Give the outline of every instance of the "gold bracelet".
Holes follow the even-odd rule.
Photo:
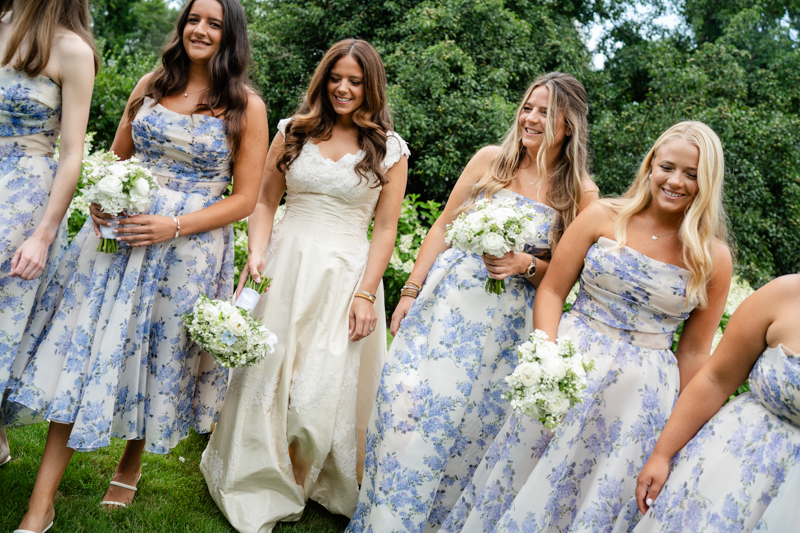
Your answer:
[[[354,294],[354,297],[357,297],[365,299],[369,301],[374,304],[376,299],[376,298],[371,295],[367,293],[361,292],[359,291]]]
[[[405,285],[411,285],[415,287],[419,290],[423,289],[422,288],[422,286],[410,280],[405,281]]]
[[[401,291],[401,297],[407,296],[412,298],[415,299],[419,296],[419,291],[416,291],[412,289],[404,289],[402,290]]]

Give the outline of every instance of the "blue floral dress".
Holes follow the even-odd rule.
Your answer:
[[[20,351],[32,355],[30,364],[0,408],[0,424],[8,428],[47,420],[74,424],[67,446],[80,451],[90,451],[109,445],[111,435],[123,439],[146,439],[146,450],[165,454],[192,430],[208,433],[221,407],[227,387],[227,372],[188,339],[181,316],[192,307],[199,294],[227,300],[233,292],[233,238],[231,226],[172,239],[156,245],[134,248],[122,245],[116,254],[97,253],[98,239],[89,220],[73,241],[32,315],[31,325],[22,340]],[[147,98],[131,124],[136,155],[157,179],[161,187],[153,192],[149,214],[176,216],[196,212],[219,201],[231,178],[231,163],[222,120],[211,116],[177,114]]]
[[[588,250],[580,280],[580,292],[570,312],[563,314],[557,335],[568,337],[596,363],[589,375],[583,402],[573,407],[553,433],[539,422],[515,412],[508,420],[443,526],[442,531],[581,532],[608,532],[621,513],[632,512],[630,505],[638,472],[646,462],[678,397],[680,378],[676,359],[671,349],[674,333],[695,306],[685,298],[689,271],[650,258],[628,247],[619,247],[614,241],[602,237]]]
[[[616,531],[655,532],[711,531],[716,532],[750,532],[754,530],[784,532],[795,531],[799,528],[797,517],[800,504],[800,478],[797,471],[800,458],[800,356],[780,345],[765,350],[751,371],[750,379],[751,392],[744,393],[724,406],[673,459],[670,477],[646,515],[626,513],[618,522]],[[791,525],[785,519],[790,516],[796,517]],[[635,507],[635,500],[628,505]]]
[[[503,394],[507,386],[503,380],[516,367],[517,359],[516,346],[524,341],[532,331],[532,308],[536,288],[520,276],[507,278],[505,291],[501,295],[487,294],[484,288],[489,275],[481,257],[451,248],[441,254],[430,270],[423,288],[393,341],[383,372],[367,435],[365,470],[356,511],[347,532],[423,531],[439,528],[506,418],[510,408]],[[535,210],[539,233],[526,247],[526,252],[540,254],[550,247],[551,229],[556,220],[556,210],[507,190],[495,194],[496,199],[513,199],[520,206],[524,204]]]
[[[18,351],[19,343],[27,326],[34,303],[51,279],[67,245],[66,222],[62,223],[50,248],[47,263],[42,273],[32,281],[9,277],[12,257],[19,247],[31,237],[43,218],[54,180],[57,166],[53,156],[61,125],[61,87],[45,76],[28,77],[25,73],[8,68],[0,68],[0,190],[3,194],[0,200],[0,400],[16,383],[29,361],[27,355]]]

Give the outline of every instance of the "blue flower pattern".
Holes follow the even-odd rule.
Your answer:
[[[672,460],[670,477],[652,507],[644,517],[634,512],[619,524],[618,531],[678,533],[684,531],[711,531],[717,533],[763,531],[788,531],[796,529],[797,523],[784,527],[785,518],[795,515],[800,493],[798,465],[800,457],[800,357],[782,346],[765,349],[749,375],[751,390],[737,397],[722,408]]]
[[[148,452],[167,453],[191,430],[207,433],[217,418],[227,389],[227,372],[188,339],[181,317],[201,294],[222,299],[231,297],[233,289],[233,234],[230,226],[137,249],[121,245],[118,254],[96,253],[98,241],[88,220],[68,249],[55,274],[39,300],[20,344],[20,353],[26,353],[31,361],[0,407],[0,425],[9,427],[49,420],[75,424],[68,445],[76,450],[91,451],[108,445],[112,436],[124,439],[146,439]],[[147,99],[131,125],[137,156],[156,178],[161,187],[152,192],[149,214],[176,216],[195,212],[216,203],[230,182],[231,160],[221,118],[177,114]]]
[[[521,277],[507,278],[505,292],[499,296],[485,293],[484,288],[488,275],[481,257],[451,248],[441,254],[433,265],[422,290],[394,339],[383,370],[378,395],[368,431],[363,481],[355,514],[348,527],[347,532],[422,531],[439,527],[499,430],[510,409],[504,397],[506,376],[513,371],[517,361],[516,347],[532,332],[531,312],[536,289]],[[535,211],[539,232],[535,240],[527,245],[526,252],[549,250],[551,229],[557,218],[553,209],[506,190],[500,190],[495,199],[513,199],[518,206],[526,205]]]
[[[28,357],[17,350],[35,304],[44,297],[44,291],[67,247],[66,221],[62,223],[50,248],[45,269],[36,279],[30,280],[9,277],[12,257],[18,248],[32,235],[42,220],[54,180],[57,167],[53,155],[61,124],[61,88],[46,76],[29,77],[23,72],[4,67],[0,69],[0,190],[4,191],[0,204],[0,400],[14,387],[28,363]]]
[[[610,532],[621,513],[630,512],[629,502],[634,493],[636,475],[647,460],[677,398],[679,383],[678,364],[670,348],[673,334],[696,305],[686,299],[687,270],[654,260],[603,237],[588,250],[580,280],[580,291],[572,310],[561,317],[558,334],[569,338],[597,365],[589,374],[583,402],[568,411],[560,426],[551,432],[534,420],[514,412],[507,420],[440,531],[581,532]]]

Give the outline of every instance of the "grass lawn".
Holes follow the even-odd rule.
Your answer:
[[[144,453],[143,474],[134,504],[128,508],[105,512],[99,505],[124,447],[124,441],[115,439],[110,447],[91,453],[75,453],[63,479],[55,501],[56,517],[52,533],[134,532],[139,533],[211,533],[234,532],[209,495],[198,465],[207,442],[207,436],[192,434],[168,455]],[[26,509],[42,453],[47,432],[47,423],[7,431],[13,460],[0,470],[0,532],[9,533],[17,527]],[[331,514],[315,502],[310,502],[300,522],[277,525],[275,533],[331,533],[344,531],[349,519]]]

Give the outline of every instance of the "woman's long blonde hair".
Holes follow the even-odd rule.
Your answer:
[[[517,174],[525,156],[526,149],[523,145],[518,120],[525,104],[534,90],[543,86],[549,89],[547,118],[544,141],[536,157],[536,163],[543,181],[550,177],[550,185],[546,200],[558,213],[558,222],[554,225],[551,236],[553,250],[564,231],[577,216],[582,196],[584,180],[591,180],[589,169],[587,113],[588,109],[588,98],[584,86],[571,75],[553,71],[536,79],[526,91],[515,115],[514,121],[504,137],[500,151],[494,158],[490,168],[474,187],[465,204],[455,214],[467,211],[480,197],[492,198],[497,191],[508,186]],[[564,137],[557,162],[552,168],[547,168],[546,162],[549,151],[553,149],[558,118],[561,114],[571,135]]]
[[[12,67],[16,70],[23,70],[30,78],[41,74],[49,61],[56,28],[59,25],[77,34],[93,50],[96,74],[99,68],[99,59],[90,25],[89,0],[28,0],[18,4],[18,12],[14,14],[15,22],[5,52],[0,62],[0,66],[9,65],[20,47],[27,43],[27,51],[21,54]],[[13,8],[13,0],[0,0],[0,19]]]
[[[696,146],[699,151],[697,178],[698,190],[694,200],[687,210],[680,226],[679,237],[683,245],[683,261],[691,274],[687,287],[687,301],[696,300],[700,309],[708,306],[707,287],[712,275],[715,244],[720,241],[729,245],[726,213],[723,204],[724,157],[721,143],[715,132],[701,121],[685,121],[674,125],[661,134],[640,165],[636,178],[625,194],[619,200],[606,200],[605,203],[617,211],[614,230],[618,248],[627,243],[627,225],[631,217],[647,208],[652,200],[650,177],[655,156],[664,145],[676,139],[682,139]]]

